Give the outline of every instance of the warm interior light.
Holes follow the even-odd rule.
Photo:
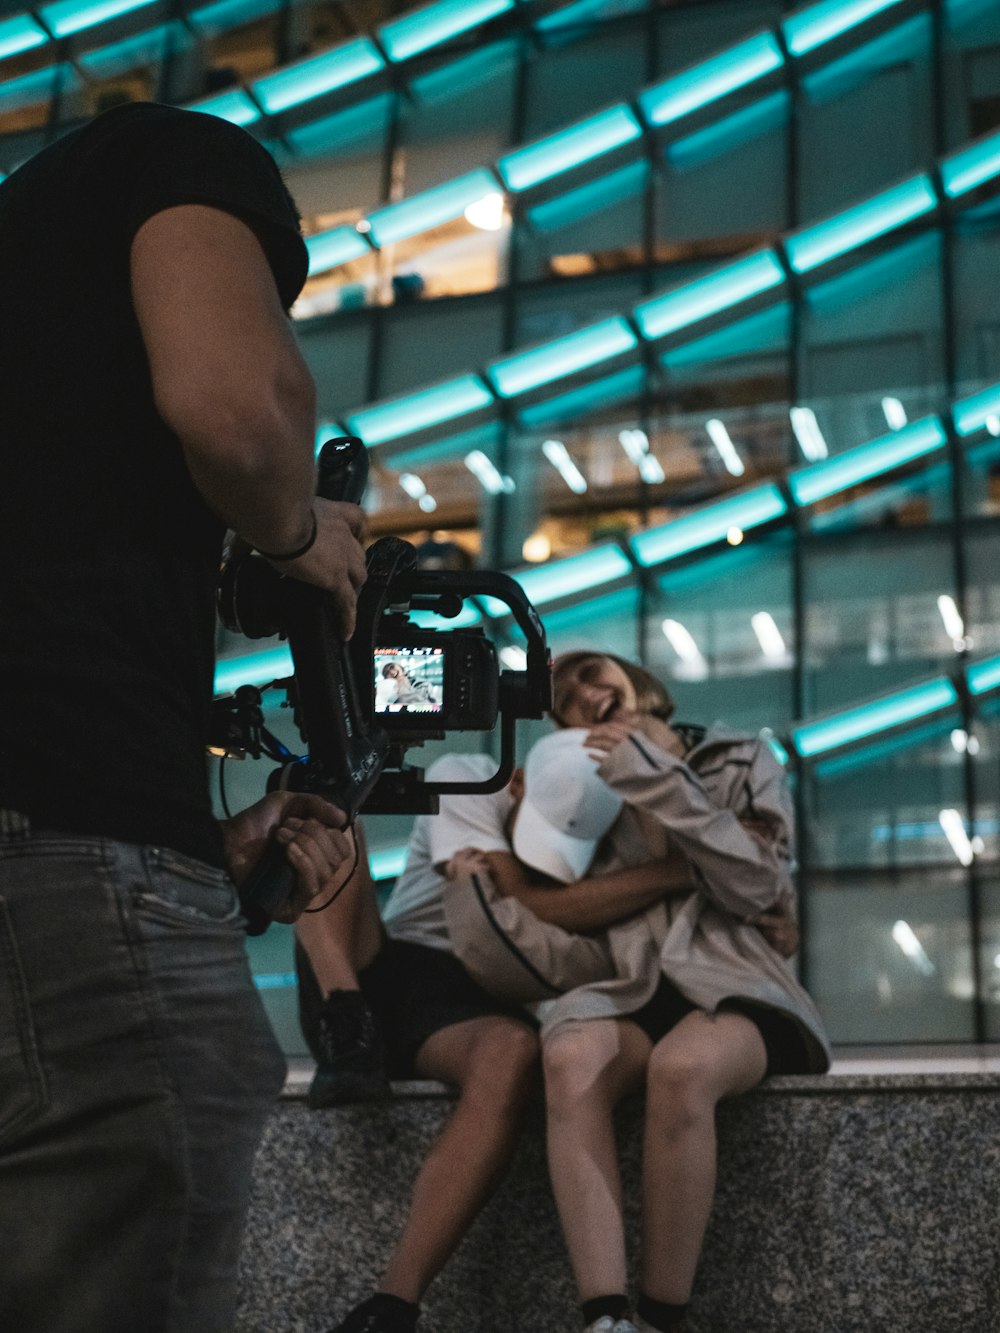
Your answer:
[[[548,560],[552,552],[551,542],[548,536],[542,532],[536,532],[527,537],[522,546],[522,555],[524,560],[531,563],[540,563]]]
[[[744,533],[741,528],[734,526],[728,530],[726,537],[727,542],[732,546],[736,546],[742,543],[744,539]]]
[[[505,205],[504,196],[499,192],[493,192],[470,204],[464,209],[464,216],[471,225],[486,231],[496,231],[503,227],[505,219]]]

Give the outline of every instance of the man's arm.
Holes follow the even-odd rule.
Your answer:
[[[636,867],[588,877],[570,884],[541,885],[510,852],[479,852],[470,850],[458,854],[449,863],[446,872],[449,876],[478,869],[488,872],[500,895],[514,897],[540,919],[576,933],[596,931],[639,912],[670,895],[690,892],[692,885],[689,869],[681,856],[652,861]]]
[[[284,572],[331,590],[339,604],[347,632],[353,628],[355,597],[366,573],[360,541],[363,521],[359,507],[315,499],[315,386],[289,326],[269,264],[253,230],[230,213],[202,205],[182,205],[156,213],[139,228],[131,249],[132,297],[149,361],[155,403],[159,414],[178,437],[190,475],[210,508],[251,545],[268,552],[295,551],[310,538],[315,514],[317,539],[305,556],[281,566]]]

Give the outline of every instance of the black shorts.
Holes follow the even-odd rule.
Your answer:
[[[724,1000],[719,1008],[740,1012],[757,1025],[767,1052],[766,1076],[809,1072],[809,1064],[805,1043],[797,1025],[792,1018],[769,1007],[739,998]],[[659,1041],[688,1014],[700,1008],[685,997],[667,977],[662,976],[653,996],[643,1007],[626,1016],[643,1030],[654,1045]]]
[[[359,986],[379,1024],[385,1041],[389,1076],[395,1079],[415,1078],[414,1060],[422,1044],[436,1032],[467,1020],[496,1016],[509,1017],[533,1029],[538,1025],[523,1009],[495,999],[472,978],[458,959],[445,950],[387,937],[373,962],[358,973]]]

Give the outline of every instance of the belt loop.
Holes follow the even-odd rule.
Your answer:
[[[31,832],[30,820],[27,816],[18,811],[0,808],[0,835],[6,838],[15,839],[21,839],[29,837]]]

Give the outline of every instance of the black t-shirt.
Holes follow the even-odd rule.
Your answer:
[[[0,681],[0,806],[25,812],[37,826],[165,846],[221,865],[221,843],[209,800],[205,753],[214,664],[214,596],[223,530],[192,485],[176,438],[155,411],[147,360],[130,298],[130,243],[143,222],[164,208],[193,203],[215,206],[242,218],[259,237],[287,309],[306,280],[307,257],[295,210],[271,156],[246,132],[211,116],[148,103],[115,108],[41,152],[0,186]]]

